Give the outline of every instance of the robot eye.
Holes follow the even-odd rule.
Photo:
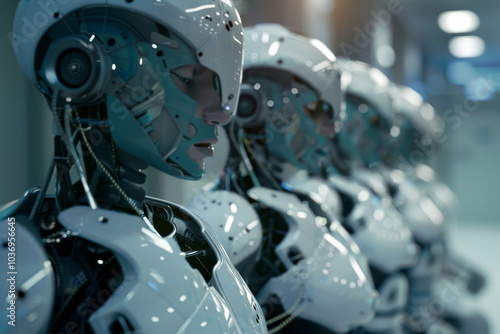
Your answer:
[[[191,84],[193,80],[184,76],[183,76],[180,74],[176,72],[172,72],[172,74],[176,76],[180,81],[187,85]]]
[[[194,69],[193,66],[182,66],[171,70],[171,73],[176,77],[182,82],[187,85],[191,84],[193,80],[193,73]]]

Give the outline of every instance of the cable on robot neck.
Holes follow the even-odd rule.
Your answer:
[[[60,118],[57,112],[57,102],[59,94],[58,90],[53,91],[52,99],[51,110],[53,114],[54,118],[55,125],[69,153],[73,159],[85,193],[85,195],[91,208],[94,210],[98,209],[98,206],[93,195],[90,190],[85,174],[80,158],[72,142],[71,137],[69,120],[71,109],[69,103],[66,103],[64,109],[64,129],[61,123]]]
[[[157,235],[160,236],[159,234],[153,226],[153,225],[144,213],[144,211],[139,208],[134,200],[127,195],[118,182],[112,175],[106,167],[99,159],[94,152],[91,146],[86,137],[85,131],[82,126],[79,116],[75,109],[75,120],[77,125],[77,129],[80,133],[84,143],[86,147],[92,158],[108,179],[114,187],[118,190],[120,194],[130,206],[134,210],[138,216],[142,218],[149,230],[150,230]]]
[[[144,213],[137,205],[135,201],[129,197],[104,165],[95,154],[91,146],[86,137],[85,131],[90,129],[84,129],[81,122],[77,111],[72,108],[70,104],[70,100],[65,102],[63,115],[64,127],[61,123],[61,116],[58,112],[57,103],[59,96],[59,91],[55,90],[52,96],[51,110],[54,118],[55,127],[72,159],[76,168],[86,197],[90,207],[96,211],[99,207],[90,189],[85,173],[80,155],[79,155],[73,142],[73,138],[79,133],[86,148],[97,165],[102,171],[111,183],[130,206],[137,215],[142,218],[149,230],[160,236]],[[53,160],[43,187],[32,211],[30,217],[35,215],[45,194],[53,172],[55,164]],[[71,132],[71,123],[73,112],[75,115],[76,129],[73,135]]]

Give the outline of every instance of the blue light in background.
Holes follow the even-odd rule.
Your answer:
[[[465,61],[453,61],[448,64],[446,74],[449,82],[456,85],[463,85],[464,93],[469,101],[487,101],[492,99],[500,88],[500,67],[483,67],[475,66],[469,62]]]
[[[458,85],[466,84],[477,77],[477,74],[475,69],[469,62],[465,61],[453,61],[448,64],[446,72],[447,77],[450,83]]]

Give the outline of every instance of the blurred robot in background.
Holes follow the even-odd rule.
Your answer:
[[[293,33],[279,25],[265,24],[245,29],[245,48],[244,77],[236,119],[226,127],[231,143],[231,149],[225,170],[215,191],[200,194],[191,202],[191,208],[203,217],[214,215],[202,205],[218,200],[224,192],[230,191],[249,201],[257,212],[255,216],[262,224],[264,235],[261,248],[255,249],[256,255],[237,265],[269,316],[272,324],[281,319],[286,319],[271,330],[286,333],[301,333],[307,330],[320,333],[379,331],[386,333],[401,332],[403,313],[407,291],[406,278],[399,271],[415,262],[417,251],[408,228],[399,219],[391,219],[384,209],[369,201],[371,195],[367,189],[344,180],[345,188],[361,196],[366,203],[350,203],[348,220],[343,218],[341,198],[323,177],[329,162],[329,143],[337,130],[343,102],[340,76],[335,57],[327,47],[319,41]],[[220,212],[218,219],[208,221],[220,228],[221,239],[228,239],[227,248],[230,256],[239,243],[250,234],[237,214],[236,205],[231,211],[229,206]],[[382,306],[372,320],[373,311],[366,308],[371,296],[373,270],[381,283],[377,305]],[[235,224],[242,226],[240,233],[232,232]],[[344,227],[345,222],[364,222]],[[357,291],[363,289],[366,297],[361,298]],[[284,327],[292,318],[297,318],[290,326]]]
[[[449,188],[437,178],[436,173],[427,164],[438,149],[445,129],[441,119],[430,104],[424,102],[422,96],[409,87],[395,85],[391,86],[395,116],[395,127],[397,134],[394,151],[385,157],[384,162],[385,167],[381,169],[382,173],[391,189],[396,206],[403,212],[408,211],[407,215],[420,216],[422,221],[414,222],[421,226],[417,241],[425,245],[435,244],[439,252],[431,256],[438,259],[438,266],[421,270],[417,277],[413,295],[419,296],[415,301],[417,305],[424,302],[430,292],[432,296],[441,295],[452,289],[463,294],[477,294],[485,284],[485,279],[480,272],[465,260],[456,256],[447,244],[447,230],[454,221],[457,205],[457,200]],[[446,302],[442,316],[453,324],[460,333],[488,333],[488,325],[482,316],[459,310],[460,298],[456,296],[456,300]],[[423,276],[435,283],[432,291],[425,293],[426,287],[419,287],[418,282],[424,283]],[[442,226],[441,230],[433,231],[432,226]],[[416,212],[414,203],[418,203],[421,211]]]
[[[379,195],[383,202],[392,203],[401,213],[405,222],[409,227],[421,250],[418,263],[408,271],[409,285],[409,306],[405,324],[410,332],[443,333],[455,333],[465,328],[454,328],[446,323],[444,314],[430,310],[433,299],[433,288],[443,273],[444,249],[442,241],[445,233],[445,217],[427,193],[419,187],[401,171],[393,169],[394,163],[413,153],[407,149],[405,138],[410,135],[409,124],[402,124],[401,114],[394,114],[393,103],[395,99],[407,96],[403,91],[395,92],[388,79],[378,70],[360,62],[341,60],[345,85],[347,107],[343,127],[335,142],[340,158],[336,162],[348,162],[349,166],[340,166],[344,169],[350,170],[350,174],[358,182],[366,186]],[[408,108],[409,99],[398,104]],[[424,115],[430,115],[428,104],[424,109]],[[463,327],[459,323],[455,327]],[[423,138],[422,143],[429,139]]]
[[[3,258],[10,257],[10,281],[2,280],[2,291],[10,291],[3,308],[4,320],[0,325],[0,333],[166,333],[268,333],[262,311],[249,289],[232,264],[209,226],[185,209],[173,203],[147,198],[141,186],[146,181],[142,169],[152,166],[170,175],[188,179],[199,179],[203,173],[203,158],[213,153],[213,145],[217,140],[216,124],[227,124],[235,110],[241,81],[243,32],[239,15],[229,0],[66,1],[38,2],[22,0],[17,9],[13,33],[13,45],[20,65],[27,76],[47,98],[54,118],[54,155],[45,183],[41,189],[31,189],[20,199],[1,207]],[[50,195],[48,189],[55,172],[55,193]]]
[[[375,110],[368,108],[363,108],[361,116],[350,112],[354,103],[363,103],[362,97],[350,95],[349,89],[355,81],[361,90],[375,97],[379,107],[390,106],[391,100],[387,90],[389,79],[379,71],[368,67],[361,63],[339,59],[339,66],[342,73],[342,87],[346,94],[345,107],[340,114],[341,128],[338,134],[329,142],[338,144],[329,146],[329,159],[324,171],[324,176],[339,195],[342,203],[342,214],[343,224],[369,259],[371,272],[380,295],[376,319],[364,327],[364,331],[370,333],[401,333],[403,329],[403,322],[408,292],[408,282],[405,271],[414,265],[420,250],[415,243],[411,232],[385,190],[383,180],[377,175],[365,170],[364,165],[373,163],[380,148],[378,141],[364,139],[372,135],[352,128],[353,122],[369,123],[382,128],[386,125],[381,117],[377,117]],[[379,138],[380,141],[388,141],[390,138]],[[351,68],[350,72],[346,72],[346,68]]]

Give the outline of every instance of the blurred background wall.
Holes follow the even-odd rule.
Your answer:
[[[500,206],[498,193],[500,189],[500,95],[497,91],[500,86],[500,2],[496,0],[296,0],[235,0],[245,25],[251,25],[261,22],[276,22],[322,40],[339,56],[365,61],[381,69],[394,82],[410,86],[420,93],[432,104],[445,120],[447,138],[438,152],[431,152],[432,163],[441,177],[456,194],[460,202],[457,223],[453,228],[451,238],[456,250],[484,268],[490,278],[489,290],[476,302],[486,309],[500,309],[500,291],[494,278],[498,273],[496,256],[500,255]],[[52,154],[51,118],[44,99],[24,77],[18,66],[9,38],[17,0],[2,0],[0,6],[0,204],[19,197],[28,187],[41,185]],[[224,164],[224,140],[221,141],[215,157],[207,161],[208,171],[203,180],[196,182],[185,182],[151,171],[148,188],[150,194],[185,204],[199,188],[216,178],[217,172]],[[439,14],[452,10],[469,10],[476,14],[471,25],[478,24],[471,32],[446,33],[438,25]],[[455,43],[450,51],[450,43],[453,38],[475,35],[464,44]],[[470,23],[467,19],[459,18],[460,27]]]

